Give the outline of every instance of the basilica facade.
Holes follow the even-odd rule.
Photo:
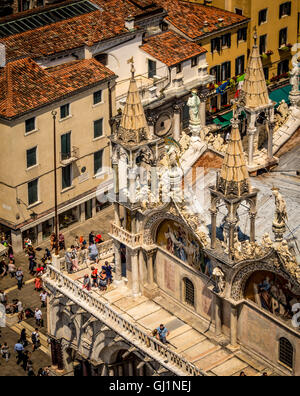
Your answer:
[[[251,148],[245,156],[241,135],[240,107],[248,103],[250,98],[260,100],[265,93],[261,81],[248,80],[241,101],[234,105],[230,136],[222,153],[203,145],[201,118],[197,106],[190,102],[192,132],[187,149],[210,156],[214,170],[204,167],[199,174],[196,161],[188,173],[181,162],[183,145],[171,138],[165,139],[165,156],[160,156],[158,139],[148,126],[136,84],[134,68],[132,64],[130,86],[120,125],[111,136],[112,166],[114,173],[114,189],[110,197],[114,207],[114,219],[111,225],[110,239],[99,249],[100,266],[105,259],[111,262],[115,269],[113,285],[104,293],[83,290],[80,277],[89,271],[88,267],[73,277],[62,270],[60,260],[54,260],[43,279],[49,293],[48,317],[54,373],[68,375],[103,376],[198,375],[237,375],[243,370],[249,375],[260,375],[264,372],[270,375],[300,376],[300,274],[297,238],[287,238],[289,215],[286,192],[275,185],[266,187],[263,180],[253,180],[249,175],[249,159],[254,154]],[[168,344],[163,344],[152,333],[162,322],[169,331]],[[268,120],[273,123],[272,103],[267,102]],[[251,125],[257,112],[249,110]],[[265,204],[272,214],[266,216],[262,209]],[[252,67],[257,67],[254,51],[252,55]],[[252,76],[261,76],[257,71],[250,70]]]

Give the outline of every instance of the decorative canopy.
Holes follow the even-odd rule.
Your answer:
[[[234,119],[232,122],[232,130],[222,168],[217,181],[217,190],[228,197],[234,196],[235,197],[239,197],[250,192],[249,176],[244,155],[240,134],[238,120]]]
[[[149,130],[140,96],[135,78],[135,69],[133,63],[133,58],[128,62],[132,63],[131,70],[132,76],[130,82],[128,94],[121,121],[120,127],[118,133],[118,138],[125,143],[138,144],[145,140],[147,140],[149,136]]]
[[[242,90],[245,103],[245,106],[249,108],[256,108],[265,107],[269,105],[270,101],[264,73],[261,58],[257,44],[257,36],[256,32],[254,37],[255,41],[249,60]]]

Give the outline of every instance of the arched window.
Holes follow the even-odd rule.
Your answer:
[[[285,338],[280,338],[279,341],[279,361],[288,367],[292,369],[293,367],[293,358],[294,352],[292,344]]]
[[[194,286],[192,282],[187,278],[184,278],[184,298],[186,303],[192,306],[196,305],[195,304],[194,298],[195,296],[194,290]]]

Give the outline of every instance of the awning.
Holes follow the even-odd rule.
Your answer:
[[[287,86],[282,87],[275,90],[271,92],[270,93],[269,95],[271,100],[277,103],[276,107],[277,106],[278,106],[282,100],[286,100],[284,101],[288,104],[290,104],[289,95],[292,89],[292,87],[291,85],[287,85]]]
[[[230,121],[233,117],[233,112],[231,111],[229,112],[219,116],[214,119],[214,123],[223,128],[226,127],[230,125]]]
[[[222,128],[228,127],[231,123],[231,119],[233,118],[233,111],[231,111],[222,115],[220,115],[214,119],[214,123],[218,125]],[[246,115],[244,111],[242,111],[241,115],[243,119],[244,117],[245,119]]]

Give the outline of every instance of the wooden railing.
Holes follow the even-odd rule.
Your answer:
[[[143,242],[143,238],[142,233],[133,234],[116,225],[116,224],[112,223],[111,226],[111,235],[115,238],[120,242],[129,247],[134,248],[141,246]]]
[[[54,288],[80,306],[89,313],[109,327],[119,335],[146,355],[158,362],[168,370],[177,375],[182,376],[205,376],[208,374],[173,351],[167,346],[163,344],[158,340],[147,334],[132,323],[125,319],[118,313],[106,304],[86,290],[82,289],[82,285],[74,281],[50,265],[47,269],[47,271],[43,278],[45,285]]]

